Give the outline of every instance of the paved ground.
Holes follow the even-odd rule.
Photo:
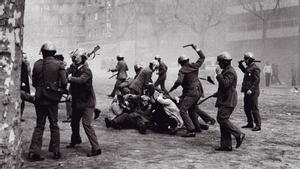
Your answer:
[[[101,146],[103,151],[102,155],[90,158],[86,157],[86,153],[91,149],[83,130],[81,130],[83,142],[78,148],[74,150],[66,149],[65,146],[69,143],[71,132],[69,124],[60,122],[65,118],[65,109],[63,105],[60,106],[59,123],[61,130],[61,151],[63,154],[63,158],[59,160],[55,160],[51,159],[52,154],[47,152],[49,140],[49,129],[48,123],[44,134],[43,151],[47,160],[40,162],[29,162],[24,158],[24,168],[42,168],[83,169],[93,168],[108,169],[178,169],[219,168],[225,169],[246,168],[252,169],[254,168],[277,169],[299,168],[300,164],[300,93],[291,93],[288,88],[280,87],[275,87],[262,90],[259,104],[262,118],[262,131],[258,132],[253,132],[249,130],[241,130],[246,133],[245,141],[241,148],[228,153],[214,151],[214,147],[218,146],[220,137],[219,128],[218,124],[211,126],[209,130],[198,134],[195,138],[182,138],[179,136],[173,136],[154,133],[150,131],[145,135],[140,135],[136,130],[114,130],[105,128],[104,118],[107,114],[110,101],[106,96],[112,88],[107,85],[114,82],[103,81],[95,85],[97,97],[97,105],[103,112],[100,118],[93,123]],[[28,105],[25,110],[24,117],[26,120],[23,124],[24,156],[25,158],[27,152],[35,122],[35,115],[33,106]],[[232,116],[232,120],[236,125],[241,126],[245,124],[245,117],[242,107],[242,95],[240,94],[238,106]],[[208,111],[212,116],[216,117],[216,110],[214,107],[214,99],[205,102],[202,106],[203,109]],[[216,87],[211,87],[204,85],[208,95],[214,91]]]

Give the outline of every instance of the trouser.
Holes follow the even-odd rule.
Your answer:
[[[249,95],[245,93],[244,94],[244,110],[247,117],[248,124],[253,124],[253,119],[256,126],[261,127],[261,118],[259,113],[258,104],[258,98],[259,94],[258,93],[254,93]]]
[[[210,122],[210,121],[214,119],[204,111],[203,110],[198,107],[200,106],[197,106],[197,108],[195,112],[197,114],[200,116],[202,120],[206,123]]]
[[[116,96],[115,95],[117,91],[118,89],[119,91],[119,88],[120,84],[124,82],[126,79],[117,79],[112,92],[110,95],[112,96]]]
[[[66,112],[67,118],[70,118],[72,115],[72,102],[71,101],[67,101],[66,104]]]
[[[195,123],[194,117],[196,116],[195,113],[197,110],[198,109],[197,102],[198,101],[200,97],[190,96],[184,96],[183,98],[182,96],[179,106],[180,114],[188,131],[194,131],[195,129],[195,127],[193,122],[191,118],[192,116]]]
[[[221,147],[226,148],[224,147],[231,148],[232,146],[232,142],[231,135],[236,136],[234,137],[239,137],[242,133],[236,126],[231,123],[229,119],[234,109],[235,108],[227,107],[219,107],[218,110],[217,116],[217,120],[220,126],[221,138]]]
[[[52,152],[59,152],[60,138],[59,127],[57,123],[58,119],[58,104],[45,105],[41,105],[35,104],[36,114],[37,117],[36,122],[36,126],[33,133],[29,151],[30,152],[37,154],[41,154],[42,141],[44,129],[46,121],[47,116],[50,124],[50,136],[49,151]]]
[[[213,118],[211,117],[197,106],[196,106],[193,111],[189,111],[189,115],[194,125],[196,130],[201,130],[202,126],[203,127],[208,125],[201,123],[198,119],[199,115],[201,118],[206,123],[212,120]]]
[[[92,147],[92,150],[96,150],[100,149],[96,134],[95,133],[94,129],[92,126],[92,122],[93,118],[94,108],[88,108],[90,107],[82,108],[76,108],[72,107],[72,113],[71,124],[72,132],[71,139],[71,143],[76,144],[77,144],[81,143],[80,130],[80,121],[82,118],[82,124],[86,134]]]
[[[265,73],[265,77],[266,87],[269,87],[270,85],[271,77],[271,73]]]
[[[160,85],[161,90],[165,93],[169,93],[168,92],[165,87],[165,85],[166,77],[164,76],[159,76],[155,83],[154,82],[154,87],[156,87]]]

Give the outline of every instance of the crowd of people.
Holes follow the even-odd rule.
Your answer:
[[[113,99],[110,107],[113,116],[105,118],[106,127],[114,129],[135,129],[142,134],[146,134],[148,130],[175,135],[180,129],[185,130],[181,137],[195,137],[197,132],[209,129],[209,125],[214,125],[217,121],[220,126],[221,137],[220,146],[215,149],[219,151],[232,151],[232,145],[231,134],[236,140],[236,148],[240,147],[245,137],[243,132],[229,120],[237,104],[237,74],[231,64],[232,58],[228,52],[222,52],[217,57],[219,66],[216,70],[216,78],[218,82],[218,90],[211,97],[216,97],[216,106],[218,110],[216,120],[204,111],[199,104],[200,98],[204,96],[204,90],[199,79],[199,70],[205,59],[203,52],[194,45],[190,45],[200,57],[194,62],[190,62],[189,58],[183,55],[178,58],[178,63],[181,67],[178,73],[177,79],[168,91],[165,86],[168,68],[159,55],[155,56],[153,61],[144,67],[138,64],[134,65],[135,75],[132,79],[126,74],[129,69],[123,57],[117,56],[118,63],[114,69],[109,69],[110,72],[116,72],[116,82],[113,90],[108,96]],[[63,61],[63,56],[56,55],[56,49],[53,43],[47,42],[40,47],[43,58],[35,62],[32,72],[32,84],[36,91],[33,97],[25,91],[21,92],[21,99],[34,103],[36,111],[36,126],[33,133],[28,155],[28,159],[32,161],[45,160],[41,152],[43,135],[46,119],[49,119],[51,136],[48,151],[53,153],[53,159],[61,159],[60,144],[60,135],[58,123],[58,105],[61,101],[63,94],[67,94],[68,109],[72,112],[67,114],[70,119],[72,132],[70,143],[66,148],[74,148],[82,142],[80,134],[80,119],[91,146],[91,151],[86,155],[90,157],[100,155],[101,151],[95,131],[92,125],[93,117],[97,118],[101,112],[95,108],[96,98],[93,87],[93,76],[87,62],[90,54],[80,47],[69,53],[73,63],[68,67]],[[250,128],[254,131],[261,131],[261,121],[257,104],[259,93],[260,70],[255,64],[255,59],[253,53],[247,52],[239,63],[239,67],[244,74],[242,89],[244,96],[244,107],[247,119],[247,124],[241,128]],[[169,94],[175,90],[181,85],[182,93],[177,97],[173,97]],[[156,71],[158,76],[156,81],[152,82],[152,75]]]

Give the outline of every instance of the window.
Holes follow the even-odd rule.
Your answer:
[[[94,15],[94,19],[97,20],[98,20],[98,15],[97,11]]]

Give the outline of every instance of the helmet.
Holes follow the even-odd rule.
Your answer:
[[[178,59],[178,63],[180,63],[180,64],[185,62],[189,60],[189,58],[184,55],[181,55]]]
[[[157,60],[152,60],[149,65],[151,66],[152,64],[152,68],[155,69],[157,68],[159,64]]]
[[[70,57],[72,58],[83,57],[81,56],[87,57],[87,51],[86,53],[85,49],[81,48],[78,48],[76,49],[71,52],[70,53]]]
[[[48,41],[44,43],[41,48],[41,52],[42,50],[51,51],[56,51],[56,47],[55,46],[52,42]]]
[[[135,64],[134,66],[134,70],[137,71],[142,68],[142,65],[138,64]]]
[[[244,53],[244,59],[250,59],[248,58],[255,60],[254,55],[252,52],[248,52]]]
[[[232,59],[231,55],[227,52],[225,51],[226,52],[221,52],[217,57],[217,61],[223,61],[221,60],[227,61],[231,61]]]
[[[154,59],[157,60],[161,60],[161,59],[160,55],[155,55]]]
[[[116,56],[117,60],[121,60],[125,58],[119,55],[118,55]]]

